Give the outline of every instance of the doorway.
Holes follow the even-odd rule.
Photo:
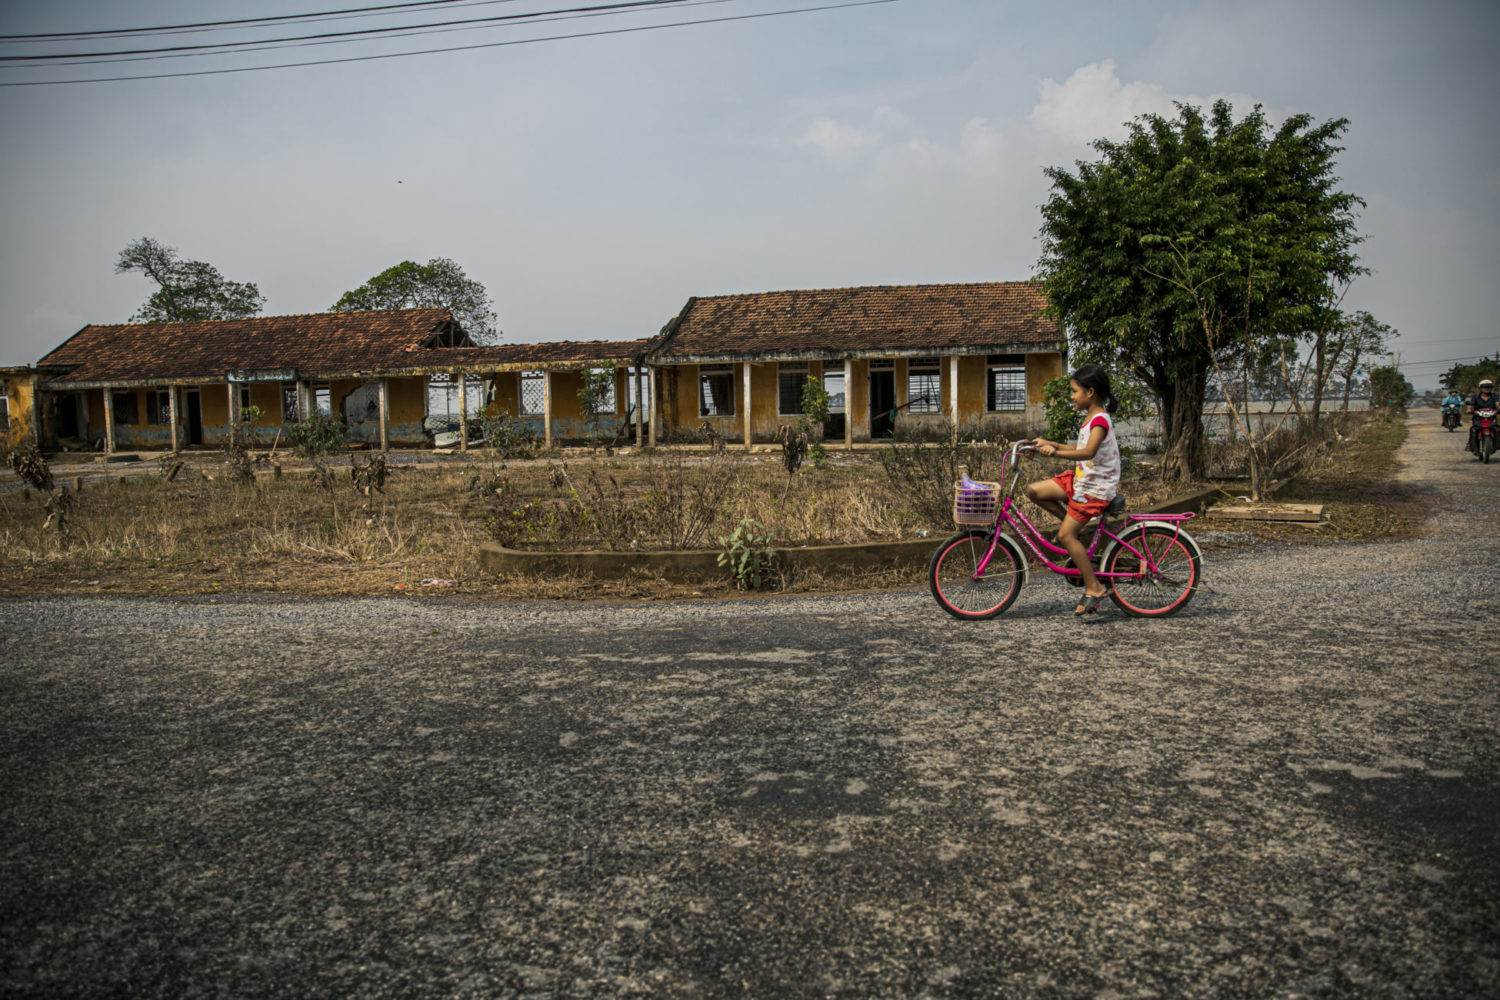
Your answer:
[[[186,417],[187,443],[191,446],[201,446],[203,442],[203,433],[201,403],[201,393],[197,390],[189,390],[184,393]]]
[[[76,439],[81,437],[79,415],[80,396],[74,392],[58,396],[55,411],[55,429],[56,437]]]
[[[890,438],[894,436],[895,383],[895,372],[890,370],[883,371],[871,371],[869,377],[870,430],[872,439]]]

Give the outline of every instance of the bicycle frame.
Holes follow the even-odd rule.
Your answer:
[[[1081,577],[1081,571],[1068,563],[1072,560],[1067,550],[1048,541],[1020,509],[1014,494],[1019,483],[1018,468],[1021,442],[1013,444],[1001,468],[1000,481],[1002,500],[1001,509],[984,555],[977,563],[973,578],[980,581],[993,555],[1003,529],[1009,526],[1017,539],[1026,545],[1040,563],[1056,574],[1071,577]],[[1102,539],[1106,536],[1137,557],[1139,569],[1133,573],[1112,573],[1095,570],[1095,576],[1101,579],[1134,579],[1157,574],[1159,570],[1147,545],[1144,552],[1119,537],[1101,518],[1094,539],[1086,551],[1092,562]],[[1193,516],[1187,515],[1154,515],[1151,519],[1174,521],[1180,533],[1180,522]],[[1062,558],[1060,564],[1047,557],[1049,553]],[[1127,515],[1127,519],[1142,520],[1134,515]],[[1011,485],[1005,487],[1008,475]]]

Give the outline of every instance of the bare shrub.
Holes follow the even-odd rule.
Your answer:
[[[890,502],[910,510],[927,525],[942,525],[951,520],[954,484],[965,470],[973,479],[986,479],[988,469],[997,475],[1005,448],[1003,440],[995,444],[960,439],[956,441],[944,440],[934,443],[900,443],[878,450],[877,455],[887,478],[883,484]]]

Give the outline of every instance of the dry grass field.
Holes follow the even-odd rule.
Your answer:
[[[616,581],[569,578],[496,578],[479,571],[477,548],[489,539],[520,548],[608,549],[721,548],[719,540],[748,518],[776,545],[843,543],[945,535],[955,467],[962,462],[977,479],[994,474],[999,448],[907,446],[832,456],[824,469],[807,464],[788,477],[779,452],[713,455],[671,451],[610,457],[578,453],[507,463],[481,449],[468,458],[395,466],[383,492],[368,499],[353,486],[347,461],[330,460],[324,473],[306,463],[289,464],[280,479],[262,473],[252,484],[236,485],[208,455],[203,467],[214,479],[191,472],[172,481],[150,474],[90,485],[76,495],[67,539],[48,526],[38,496],[9,485],[0,492],[0,594],[104,593],[145,595],[253,592],[312,595],[463,595],[484,599],[653,599],[737,594],[730,578],[686,587],[647,577]],[[1395,535],[1412,531],[1421,513],[1410,497],[1384,496],[1369,488],[1388,467],[1401,424],[1367,420],[1314,469],[1299,493],[1328,493],[1336,512],[1329,532],[1271,527],[1265,534],[1297,540]],[[915,585],[922,574],[912,571],[800,577],[776,582],[775,589],[794,592]],[[1147,466],[1138,466],[1124,490],[1137,510],[1188,488],[1155,483]],[[1056,461],[1025,466],[1025,478],[1042,478],[1064,467]]]

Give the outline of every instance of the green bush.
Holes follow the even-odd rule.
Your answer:
[[[284,435],[288,445],[304,458],[315,458],[343,450],[347,442],[347,434],[342,421],[316,411],[306,419],[288,426]]]
[[[718,566],[729,568],[739,590],[759,590],[770,570],[773,554],[768,545],[770,538],[765,534],[756,535],[755,530],[765,531],[764,525],[748,518],[742,520],[730,536],[719,538],[721,552],[717,560]]]
[[[544,441],[529,422],[514,418],[507,412],[503,410],[496,415],[483,417],[479,421],[488,445],[501,460],[533,458]]]

